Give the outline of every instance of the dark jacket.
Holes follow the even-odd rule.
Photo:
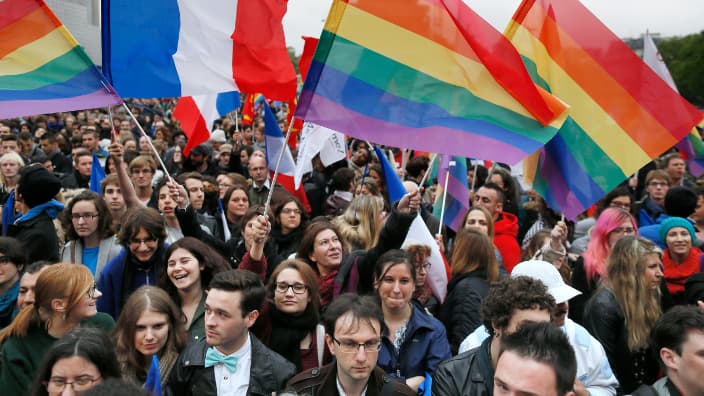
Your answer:
[[[445,326],[453,355],[457,354],[460,344],[464,338],[482,324],[481,317],[481,304],[488,292],[489,284],[486,278],[486,272],[482,270],[477,270],[457,276],[448,284],[446,300],[440,308],[438,317]]]
[[[319,368],[315,368],[302,372],[290,380],[287,385],[287,390],[294,390],[298,396],[333,396],[338,395],[336,379],[337,377],[337,366],[335,362]],[[392,378],[386,375],[382,369],[375,367],[371,374],[367,385],[366,396],[387,396],[418,395],[413,391],[403,383]]]
[[[377,365],[390,375],[404,380],[416,376],[423,376],[427,373],[434,373],[438,365],[452,356],[450,350],[445,329],[441,322],[429,315],[418,305],[414,303],[411,317],[407,324],[404,341],[398,351],[388,337],[382,337],[382,347],[377,358]]]
[[[440,364],[437,369],[433,377],[432,386],[432,396],[492,396],[493,392],[494,372],[489,353],[489,347],[492,337],[485,339],[480,347],[474,349],[458,355]]]
[[[217,396],[217,388],[213,367],[204,368],[205,357],[208,346],[204,337],[203,338],[198,341],[192,343],[184,350],[173,368],[164,392],[166,396],[190,395],[203,396]],[[286,381],[295,374],[295,366],[279,355],[266,347],[254,336],[250,333],[250,338],[252,346],[251,353],[251,364],[249,384],[247,395],[262,395],[269,396],[274,392],[278,392],[284,388]]]
[[[219,253],[228,260],[233,269],[238,267],[247,251],[241,235],[232,235],[229,241],[223,241],[212,235],[210,235],[201,228],[196,213],[190,204],[185,210],[178,208],[175,212],[184,236],[194,237],[204,242],[214,248]],[[284,259],[276,253],[277,247],[270,237],[264,247],[264,255],[267,257],[269,265],[267,268],[266,279],[267,281],[273,269]]]
[[[46,213],[42,213],[30,220],[16,224],[12,224],[8,226],[8,236],[13,237],[23,244],[28,259],[27,263],[32,263],[41,260],[46,260],[52,263],[60,261],[58,239],[52,219]]]
[[[603,346],[610,364],[619,383],[621,392],[631,393],[640,385],[653,383],[657,378],[659,369],[658,364],[649,349],[633,352],[628,349],[627,330],[624,314],[615,296],[611,290],[603,287],[597,290],[585,306],[584,317],[584,326]]]
[[[382,254],[392,249],[399,249],[405,239],[411,224],[416,215],[401,213],[394,206],[380,234],[378,242],[374,247],[368,250],[358,250],[344,256],[335,281],[335,290],[333,294],[333,298],[343,293],[348,292],[360,294],[370,294],[374,292],[373,283],[375,266],[378,259]]]
[[[55,172],[66,174],[72,172],[74,168],[71,159],[63,154],[60,150],[56,149],[52,153],[48,155],[49,160],[51,161]]]
[[[103,294],[101,298],[97,300],[97,311],[106,313],[117,319],[126,300],[133,291],[144,285],[156,285],[156,274],[160,271],[166,271],[163,267],[163,262],[153,266],[149,269],[145,271],[139,270],[134,270],[130,285],[124,284],[126,271],[126,266],[130,265],[128,256],[127,249],[123,248],[119,255],[110,260],[103,270],[97,282],[97,287]],[[153,254],[162,254],[167,247],[167,245]],[[123,296],[125,290],[128,294]]]
[[[68,189],[85,188],[89,188],[89,184],[90,178],[85,178],[76,171],[75,167],[71,172],[67,172],[61,180],[61,184],[63,188]]]

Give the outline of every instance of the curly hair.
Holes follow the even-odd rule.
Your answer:
[[[554,299],[548,291],[547,287],[539,280],[524,276],[516,276],[518,277],[506,278],[491,286],[482,304],[481,311],[482,321],[490,335],[494,336],[494,327],[502,329],[507,327],[511,318],[516,310],[521,310],[538,309],[552,311],[556,304]]]

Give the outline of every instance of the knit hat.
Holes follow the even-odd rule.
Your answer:
[[[226,141],[226,136],[224,130],[220,129],[217,129],[211,133],[210,141],[218,143],[225,143]]]
[[[659,229],[659,237],[662,244],[666,246],[666,237],[668,232],[673,228],[678,227],[682,227],[688,230],[691,237],[692,244],[696,240],[695,231],[693,226],[691,222],[685,218],[679,217],[670,217],[661,222]]]
[[[21,195],[24,202],[27,206],[31,208],[49,201],[57,195],[61,188],[61,183],[59,179],[55,174],[51,173],[42,166],[38,164],[34,164],[23,168],[20,172],[20,177],[19,184],[16,191]]]

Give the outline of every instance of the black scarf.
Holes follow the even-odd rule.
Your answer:
[[[270,348],[284,357],[291,362],[295,364],[297,368],[297,372],[303,371],[300,349],[300,343],[307,335],[313,331],[318,323],[319,319],[318,313],[313,309],[312,304],[308,304],[304,312],[298,315],[293,315],[284,313],[278,310],[275,305],[271,302],[270,310],[272,330],[269,345]]]

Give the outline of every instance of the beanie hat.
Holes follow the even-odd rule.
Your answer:
[[[690,234],[692,243],[696,240],[695,231],[693,226],[691,222],[685,218],[679,217],[669,217],[663,221],[660,225],[659,230],[659,234],[660,240],[663,245],[666,245],[666,237],[668,232],[673,228],[678,227],[682,227],[688,230],[689,234]]]
[[[27,206],[31,208],[47,202],[54,198],[59,192],[61,188],[61,183],[59,179],[55,174],[51,173],[42,166],[37,164],[25,167],[21,170],[19,184],[16,191],[21,195],[24,202]]]

